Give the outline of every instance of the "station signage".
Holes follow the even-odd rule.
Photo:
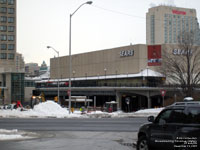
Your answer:
[[[162,61],[161,56],[161,45],[149,45],[148,48],[148,66],[160,66],[161,64],[161,59]]]
[[[172,54],[177,55],[187,55],[188,51],[189,51],[190,55],[192,55],[192,50],[187,50],[179,49],[173,49],[172,52]]]
[[[123,57],[134,56],[134,50],[123,50],[125,51],[120,51],[120,57]]]

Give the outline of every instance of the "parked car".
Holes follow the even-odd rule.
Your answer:
[[[16,104],[5,104],[7,105],[2,105],[1,104],[0,109],[12,109],[10,110],[15,109]]]
[[[148,121],[152,123],[145,124],[141,126],[138,133],[137,150],[157,150],[155,149],[164,150],[200,150],[200,102],[191,101],[185,102],[186,101],[182,102],[178,102],[172,105],[167,107],[161,111],[155,119],[154,118],[153,116],[148,117]]]

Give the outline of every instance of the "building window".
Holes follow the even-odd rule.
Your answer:
[[[0,13],[6,13],[7,12],[7,8],[5,7],[1,7],[0,9]]]
[[[14,14],[14,8],[8,8],[8,13],[10,14]]]
[[[1,37],[1,41],[6,41],[7,39],[7,35],[3,35],[2,33]]]
[[[1,16],[0,19],[1,22],[7,22],[7,17],[5,16]]]
[[[2,32],[6,32],[7,30],[7,26],[0,26],[0,31]]]
[[[154,44],[155,42],[155,16],[153,15],[151,15],[150,23],[151,27],[151,37],[150,35],[151,39],[151,44]]]
[[[14,23],[14,17],[8,17],[8,23]]]
[[[7,59],[7,54],[5,53],[1,53],[0,55],[0,59]]]
[[[14,44],[8,44],[8,50],[14,50],[14,46],[15,48]]]
[[[1,50],[7,50],[7,44],[1,44]]]
[[[2,4],[6,4],[7,0],[0,0],[1,5]]]
[[[14,35],[8,35],[8,41],[14,41]]]
[[[8,26],[8,31],[10,32],[14,32],[14,26]]]
[[[13,53],[9,53],[8,55],[8,59],[14,59],[14,54]]]
[[[14,0],[8,0],[8,4],[10,5],[14,5]]]

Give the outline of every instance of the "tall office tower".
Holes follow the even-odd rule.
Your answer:
[[[177,44],[178,42],[178,37],[181,33],[193,31],[195,34],[195,44],[200,45],[200,33],[199,24],[196,15],[196,10],[194,9],[183,8],[168,6],[156,6],[158,7],[153,7],[149,9],[148,13],[146,15],[146,43],[151,45],[158,44],[170,43],[171,44]]]
[[[15,62],[16,48],[16,7],[16,0],[0,0],[0,72],[11,72],[16,70]]]

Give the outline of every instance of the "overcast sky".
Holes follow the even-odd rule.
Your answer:
[[[92,51],[106,49],[128,45],[131,43],[134,44],[146,44],[146,12],[148,12],[148,8],[162,4],[169,5],[174,5],[178,7],[195,8],[197,12],[198,21],[200,18],[200,0],[93,0],[93,5],[85,5],[78,10],[72,18],[72,54],[82,53]],[[83,3],[88,0],[17,0],[17,51],[24,55],[25,63],[34,62],[40,65],[43,60],[49,65],[50,58],[57,57],[57,53],[50,49],[45,48],[49,45],[53,47],[60,52],[60,56],[65,56],[69,54],[69,15],[73,12]]]

